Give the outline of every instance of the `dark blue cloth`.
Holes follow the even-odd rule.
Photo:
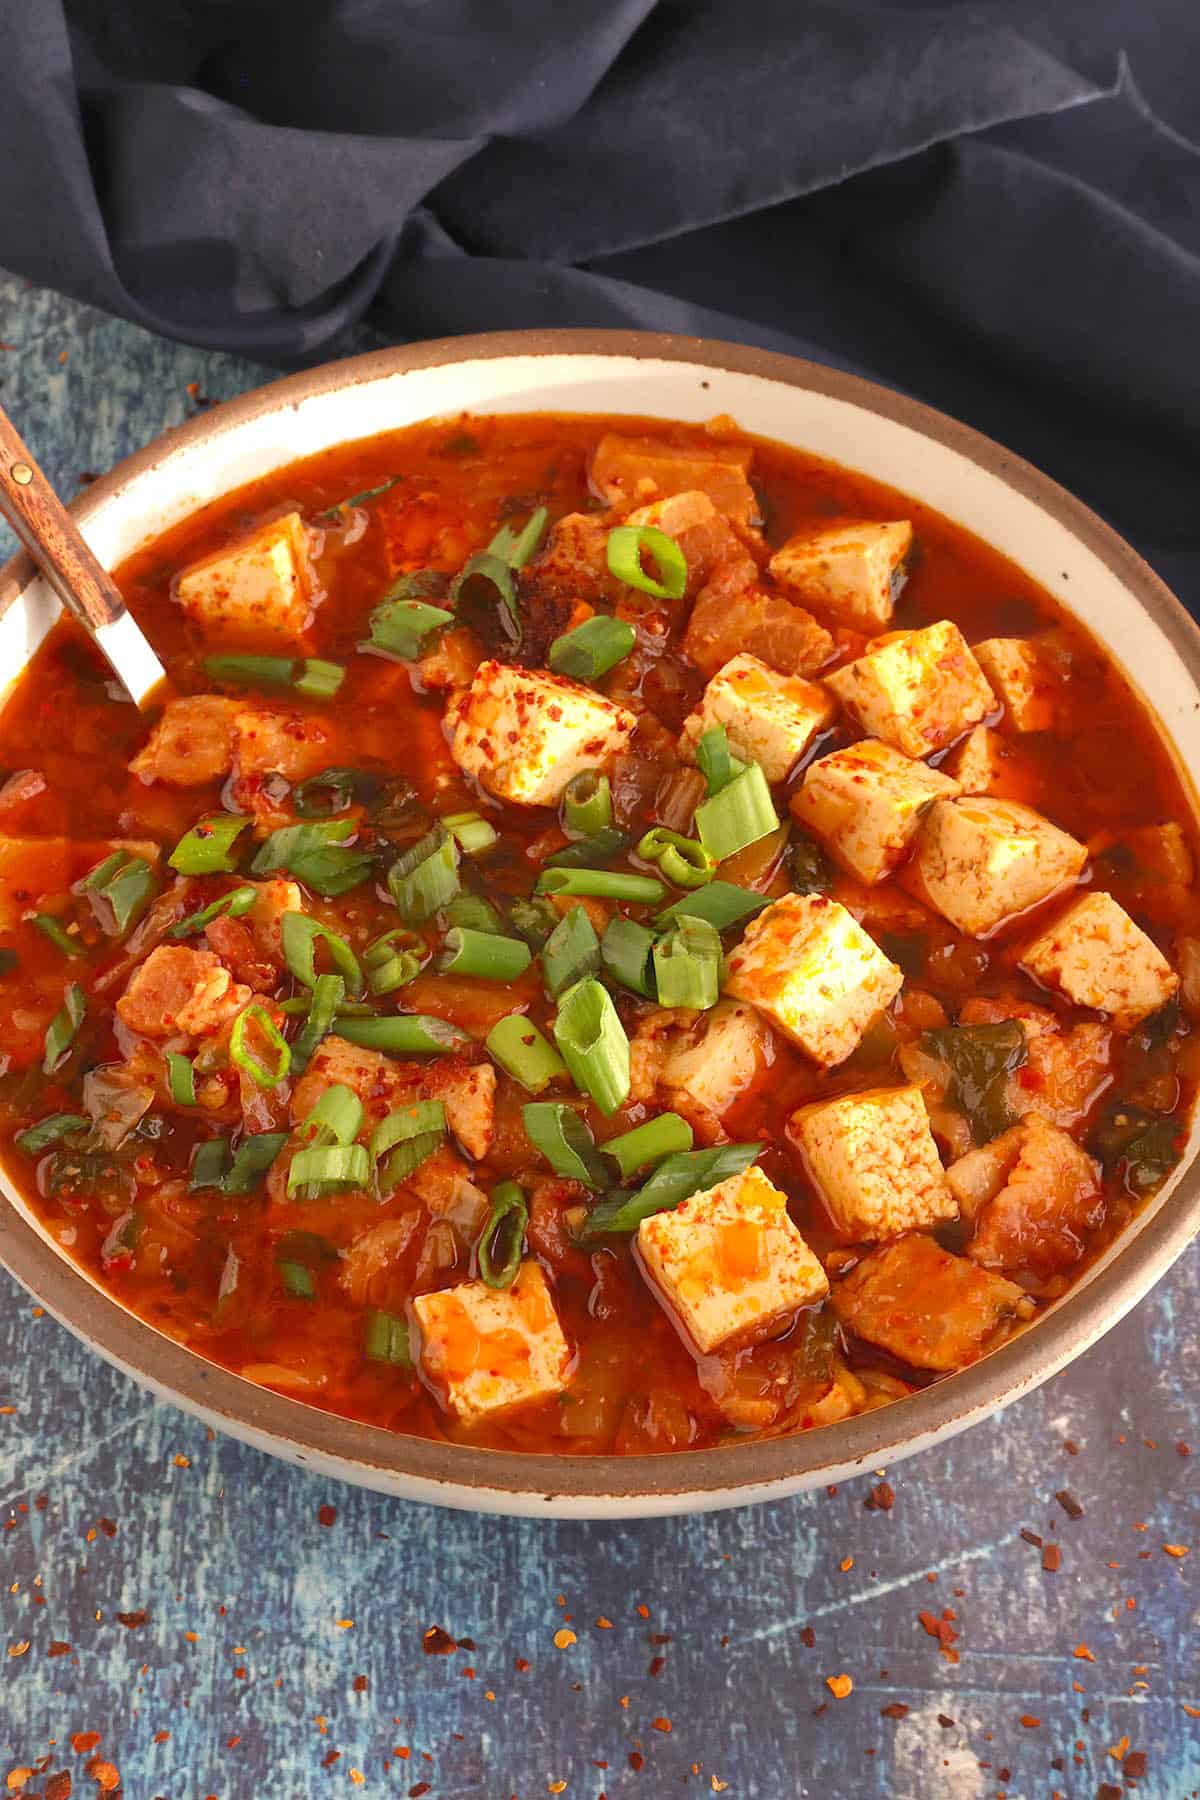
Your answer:
[[[1200,601],[1200,357],[1200,82],[1200,7],[1192,0],[1026,0],[995,6],[840,0],[525,0],[515,8],[483,0],[44,0],[0,11],[0,263],[171,336],[292,366],[337,353],[364,315],[399,339],[526,325],[624,325],[726,336],[858,368],[961,416],[1037,462],[1112,518],[1193,603]]]

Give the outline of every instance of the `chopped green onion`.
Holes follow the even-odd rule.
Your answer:
[[[651,1000],[657,996],[653,960],[655,934],[642,924],[626,917],[617,917],[610,921],[600,942],[601,961],[607,974],[621,985]]]
[[[108,934],[122,939],[149,904],[156,887],[156,877],[151,865],[145,858],[129,855],[125,850],[117,850],[90,872],[81,885],[92,899],[94,911]]]
[[[291,686],[296,659],[254,654],[215,654],[204,657],[204,668],[209,678],[215,681],[234,682],[284,687]]]
[[[561,995],[554,1027],[555,1040],[576,1086],[591,1097],[604,1114],[611,1115],[627,1098],[630,1085],[630,1053],[628,1039],[609,994],[597,980],[586,977]]]
[[[578,1181],[598,1192],[608,1186],[608,1176],[588,1125],[576,1109],[563,1103],[535,1102],[523,1106],[523,1120],[527,1137],[559,1177]]]
[[[535,510],[519,534],[514,533],[511,526],[506,524],[500,528],[487,547],[487,553],[504,561],[512,568],[519,569],[526,565],[538,549],[548,524],[548,509],[543,506]]]
[[[368,1149],[363,1144],[324,1144],[298,1151],[293,1158],[288,1174],[287,1189],[289,1196],[297,1194],[303,1199],[316,1199],[363,1189],[370,1183],[371,1161]]]
[[[716,879],[695,892],[687,894],[657,915],[653,923],[660,928],[667,928],[684,915],[705,919],[719,931],[723,931],[759,912],[769,904],[768,896]]]
[[[440,821],[444,829],[450,832],[462,851],[467,854],[478,855],[491,848],[497,843],[499,835],[495,828],[477,812],[465,812],[444,816]]]
[[[330,767],[302,782],[292,790],[291,805],[301,819],[325,819],[347,810],[358,798],[363,787],[374,794],[378,789],[380,779],[364,771],[348,767]]]
[[[338,1083],[327,1088],[303,1122],[298,1134],[302,1142],[309,1147],[331,1142],[347,1146],[355,1141],[362,1127],[364,1112],[362,1102],[356,1093],[345,1085]]]
[[[668,1156],[691,1150],[694,1141],[692,1127],[678,1113],[666,1112],[619,1136],[606,1140],[601,1147],[603,1154],[616,1160],[622,1180],[627,1180],[641,1168],[662,1162]]]
[[[203,929],[209,923],[223,914],[236,919],[251,910],[258,898],[257,889],[251,885],[242,885],[231,890],[199,911],[186,917],[171,928],[167,935],[173,939],[181,939]]]
[[[168,860],[171,866],[181,874],[189,876],[228,872],[235,867],[233,848],[235,841],[251,822],[249,816],[221,814],[202,819],[179,841]],[[258,870],[258,858],[253,866]]]
[[[600,967],[600,944],[585,908],[578,906],[570,909],[560,920],[543,947],[542,954],[543,976],[548,990],[554,998],[585,976],[597,974]]]
[[[582,838],[591,838],[612,827],[613,809],[609,777],[595,768],[579,772],[568,782],[563,795],[563,815],[566,829]]]
[[[362,952],[362,962],[370,992],[380,996],[395,991],[415,978],[427,957],[427,946],[424,939],[404,927],[396,927],[377,938]]]
[[[406,924],[415,925],[423,923],[444,908],[459,891],[458,850],[453,837],[438,824],[419,840],[392,865],[388,875],[388,886],[397,907]]]
[[[345,1018],[339,1024],[339,1035],[352,1043],[399,1056],[454,1053],[468,1048],[472,1041],[467,1033],[439,1018],[416,1014],[377,1018]]]
[[[222,1187],[231,1165],[229,1144],[225,1138],[218,1137],[200,1142],[196,1147],[192,1160],[189,1182],[189,1192],[195,1192],[201,1189]]]
[[[283,827],[271,833],[260,848],[251,865],[252,873],[269,876],[284,868],[314,891],[325,897],[336,897],[358,885],[369,876],[375,866],[372,857],[364,851],[345,847],[345,840],[357,834],[356,820],[341,818]]]
[[[566,1067],[558,1053],[535,1024],[522,1015],[512,1014],[497,1022],[485,1038],[485,1047],[502,1068],[530,1093],[541,1093],[554,1079],[567,1075]]]
[[[723,1145],[710,1149],[672,1154],[662,1161],[644,1185],[633,1193],[615,1192],[593,1206],[578,1238],[585,1245],[609,1233],[633,1233],[643,1220],[661,1211],[673,1210],[694,1193],[706,1191],[754,1163],[763,1148],[761,1143]]]
[[[196,1103],[194,1063],[184,1054],[169,1051],[166,1056],[168,1086],[172,1101],[179,1106],[194,1107]]]
[[[363,975],[358,959],[345,939],[315,919],[301,912],[292,911],[284,914],[280,922],[281,945],[288,968],[295,979],[311,989],[316,981],[315,954],[318,940],[325,943],[335,970],[343,976],[348,994],[356,999],[363,991]]]
[[[346,672],[344,666],[324,659],[306,658],[301,673],[293,682],[296,692],[308,698],[319,699],[332,698],[339,690]]]
[[[520,646],[523,634],[512,569],[507,561],[486,551],[471,557],[451,585],[450,598],[457,611],[465,617],[482,610],[498,613],[501,626],[514,646]]]
[[[544,898],[531,898],[517,897],[508,904],[509,922],[513,931],[527,942],[535,953],[539,952],[558,924],[560,915],[550,901]]]
[[[69,1135],[89,1127],[91,1121],[85,1116],[63,1112],[51,1115],[17,1135],[14,1140],[17,1148],[27,1155],[34,1156],[60,1142]]]
[[[483,896],[472,894],[459,894],[449,902],[445,910],[449,924],[453,927],[502,936],[506,935],[504,923],[496,909]]]
[[[375,1130],[371,1139],[371,1150],[377,1161],[377,1182],[381,1196],[407,1180],[445,1141],[447,1128],[443,1103],[426,1101],[390,1113]]]
[[[291,1046],[291,1069],[294,1076],[302,1073],[322,1040],[332,1029],[339,1007],[344,997],[345,985],[341,975],[320,975],[315,982],[306,1021]]]
[[[419,598],[384,599],[372,612],[370,622],[370,637],[358,645],[359,650],[378,653],[404,661],[414,661],[420,657],[432,636],[453,622],[454,613]]]
[[[405,1319],[374,1308],[366,1314],[363,1342],[363,1355],[369,1359],[408,1369],[413,1367],[409,1326]]]
[[[229,1195],[242,1196],[253,1192],[286,1143],[288,1133],[277,1132],[258,1134],[243,1138],[221,1183],[222,1191]],[[193,1164],[193,1179],[196,1170]]]
[[[684,914],[654,946],[653,956],[658,1000],[665,1007],[706,1009],[716,1004],[720,991],[721,963],[721,941],[715,927],[706,921]]]
[[[549,647],[546,663],[554,672],[582,682],[596,682],[630,654],[636,640],[634,628],[626,621],[602,614],[596,614],[554,640]]]
[[[545,858],[544,865],[546,869],[593,867],[609,862],[617,853],[626,848],[630,841],[628,833],[611,826],[604,828],[590,836],[569,844]]]
[[[697,841],[663,827],[653,827],[639,841],[635,853],[645,861],[657,863],[664,878],[673,885],[691,889],[701,887],[712,879],[716,864],[714,857]]]
[[[86,955],[86,947],[77,939],[71,937],[63,927],[58,919],[49,914],[39,913],[33,915],[30,921],[62,954],[72,959]]]
[[[277,1265],[284,1288],[291,1296],[306,1299],[315,1299],[316,1288],[313,1273],[305,1265],[289,1260],[277,1259]]]
[[[509,983],[518,978],[528,967],[532,959],[530,949],[522,940],[465,928],[454,927],[446,933],[444,952],[438,963],[439,970],[465,976]]]
[[[771,799],[769,787],[759,764],[750,764],[718,793],[709,797],[696,808],[695,822],[703,847],[720,863],[778,828],[780,822]]]
[[[666,891],[657,879],[633,874],[603,870],[554,867],[545,869],[536,883],[535,892],[571,896],[592,896],[633,903],[660,904]]]
[[[52,1075],[64,1060],[71,1047],[86,1014],[87,1002],[83,989],[76,983],[71,983],[65,991],[63,1004],[51,1021],[45,1033],[42,1070],[45,1075]]]
[[[729,746],[725,725],[717,724],[702,733],[696,745],[696,763],[705,777],[709,796],[717,794],[748,766],[732,754]]]
[[[396,475],[375,486],[358,492],[326,508],[315,516],[318,520],[335,523],[341,513],[363,505],[387,492],[405,478],[400,475]]]
[[[229,1052],[232,1061],[260,1087],[268,1089],[276,1087],[287,1075],[291,1066],[291,1048],[280,1032],[270,1015],[262,1005],[253,1002],[235,1018],[229,1042]],[[273,1068],[258,1059],[246,1044],[246,1034],[252,1022],[275,1055],[275,1064]]]
[[[517,1183],[511,1180],[500,1183],[491,1193],[491,1212],[476,1246],[479,1278],[491,1288],[505,1290],[512,1286],[520,1268],[529,1214],[525,1194]]]
[[[688,569],[684,554],[674,540],[655,527],[620,526],[609,531],[606,553],[609,572],[625,584],[659,598],[679,599],[687,589]],[[643,553],[650,556],[657,568],[660,580],[648,575],[642,563]]]

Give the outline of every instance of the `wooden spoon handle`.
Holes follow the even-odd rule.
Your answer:
[[[94,633],[117,622],[127,611],[119,590],[94,555],[6,413],[0,405],[0,509],[47,578],[64,606]]]

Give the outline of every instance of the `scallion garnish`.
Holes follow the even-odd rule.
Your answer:
[[[346,672],[344,666],[324,659],[307,658],[293,684],[296,692],[307,698],[318,699],[332,698],[339,690]]]
[[[312,698],[330,698],[338,691],[345,674],[344,666],[317,658],[294,659],[246,654],[218,654],[205,657],[203,665],[210,678],[217,681],[265,686],[293,687],[299,694]]]
[[[600,943],[586,911],[582,906],[572,907],[562,918],[542,948],[542,962],[545,985],[552,996],[556,997],[583,977],[598,973],[601,964]]]
[[[500,936],[506,935],[504,923],[495,907],[481,895],[460,893],[447,904],[445,911],[450,926]]]
[[[423,923],[445,907],[459,890],[458,850],[453,837],[438,824],[416,843],[393,864],[388,875],[388,888],[405,923],[411,926]]]
[[[389,491],[405,478],[400,475],[396,475],[379,484],[353,494],[323,510],[316,515],[317,520],[335,523],[343,512],[359,507]]]
[[[292,791],[291,804],[298,817],[307,820],[328,818],[345,811],[357,801],[377,795],[381,784],[381,778],[369,772],[348,767],[335,766],[326,769],[300,783]]]
[[[610,921],[600,942],[601,963],[609,977],[630,990],[652,999],[656,997],[653,957],[655,934],[645,926],[629,918],[616,917]]]
[[[253,874],[268,875],[286,869],[298,880],[324,897],[335,897],[358,885],[370,875],[375,866],[372,857],[363,850],[347,848],[345,840],[356,835],[358,827],[354,819],[342,818],[283,827],[271,833],[260,848],[251,866]]]
[[[656,927],[667,928],[683,915],[705,919],[719,931],[723,931],[759,912],[769,904],[768,897],[717,879],[692,893],[688,893],[658,914],[653,921]]]
[[[608,1176],[587,1123],[576,1109],[563,1103],[533,1102],[523,1106],[523,1121],[527,1137],[559,1177],[578,1181],[598,1192],[608,1186]]]
[[[454,838],[463,852],[472,855],[479,855],[491,848],[497,843],[499,835],[493,826],[477,812],[468,811],[442,817],[440,823]]]
[[[768,783],[760,766],[752,762],[717,792],[696,807],[695,824],[704,848],[720,863],[778,828],[780,822],[771,799]]]
[[[535,952],[539,952],[558,924],[560,915],[551,902],[543,897],[533,898],[517,897],[508,903],[508,917],[512,930],[526,941]]]
[[[522,1015],[513,1014],[497,1022],[485,1038],[485,1046],[497,1063],[530,1093],[541,1093],[554,1079],[567,1076],[566,1066],[557,1052],[536,1025]]]
[[[705,920],[684,914],[655,944],[653,954],[657,996],[663,1006],[704,1010],[715,1005],[720,995],[721,943],[716,928]]]
[[[168,1087],[172,1101],[177,1105],[185,1107],[194,1107],[197,1103],[196,1099],[194,1066],[192,1060],[180,1053],[168,1052],[166,1058]]]
[[[52,1075],[66,1058],[86,1014],[87,1004],[85,993],[78,983],[71,983],[65,991],[63,1004],[51,1021],[45,1033],[42,1070],[45,1075]]]
[[[345,1085],[338,1083],[327,1088],[304,1120],[297,1134],[305,1147],[316,1147],[324,1143],[351,1144],[356,1140],[363,1124],[364,1110],[359,1096]]]
[[[569,844],[546,857],[543,866],[547,869],[591,868],[607,863],[631,842],[628,834],[612,826],[608,826],[587,837]]]
[[[632,1193],[617,1192],[605,1197],[592,1208],[579,1235],[579,1241],[586,1244],[611,1233],[632,1234],[643,1220],[661,1211],[673,1210],[693,1194],[709,1189],[754,1163],[764,1146],[760,1143],[724,1145],[698,1151],[694,1150],[670,1155],[661,1162],[643,1186]]]
[[[250,911],[258,897],[257,888],[248,884],[233,889],[197,912],[186,917],[171,928],[167,935],[173,939],[181,939],[201,930],[219,916],[239,917]]]
[[[627,1098],[630,1085],[630,1052],[628,1039],[609,994],[598,980],[590,977],[576,983],[560,997],[554,1027],[555,1041],[578,1088],[590,1096],[605,1115],[611,1115]]]
[[[598,897],[633,903],[660,904],[666,892],[661,882],[653,878],[617,871],[555,866],[545,868],[539,878],[534,891],[554,895]]]
[[[440,1018],[416,1014],[375,1018],[344,1018],[339,1023],[337,1032],[349,1042],[399,1056],[456,1053],[468,1048],[472,1041],[468,1034]]]
[[[444,951],[438,962],[439,970],[464,976],[509,983],[518,978],[528,967],[532,959],[531,952],[523,940],[455,926],[446,933]]]
[[[591,838],[612,827],[613,809],[609,777],[596,769],[582,770],[569,781],[564,791],[562,806],[564,823],[567,830],[582,838]]]
[[[717,794],[748,766],[730,751],[725,725],[718,724],[702,733],[696,745],[696,763],[705,777],[709,796]]]
[[[434,635],[453,622],[454,613],[416,597],[384,598],[372,612],[370,620],[370,637],[358,645],[360,650],[377,653],[405,661],[416,661],[424,652]]]
[[[279,1085],[289,1072],[292,1060],[291,1049],[263,1005],[251,1003],[234,1020],[229,1042],[230,1059],[260,1087],[270,1089]],[[247,1034],[252,1024],[259,1036],[276,1055],[273,1067],[260,1060],[246,1043]]]
[[[363,1339],[363,1353],[366,1358],[406,1369],[413,1368],[409,1326],[405,1319],[378,1309],[372,1309],[366,1316]]]
[[[277,1258],[277,1265],[285,1291],[293,1297],[309,1300],[315,1298],[316,1289],[314,1276],[311,1270],[303,1264],[289,1260]]]
[[[496,616],[513,646],[519,646],[523,635],[512,568],[507,561],[486,551],[471,557],[451,585],[450,596],[455,609],[466,618],[481,611]]]
[[[675,886],[691,889],[701,887],[711,880],[716,866],[716,861],[702,843],[663,827],[654,827],[643,835],[636,846],[636,854],[644,861],[656,863],[665,879]]]
[[[229,1195],[242,1196],[253,1192],[286,1143],[287,1133],[277,1132],[256,1134],[242,1139],[220,1184],[222,1191]],[[195,1164],[193,1164],[193,1181],[195,1177]]]
[[[520,1268],[529,1216],[525,1193],[515,1181],[506,1181],[499,1184],[491,1193],[491,1211],[477,1245],[477,1260],[480,1279],[491,1288],[505,1290],[513,1285]]]
[[[154,870],[147,859],[118,850],[91,871],[82,884],[82,890],[88,894],[97,917],[107,933],[122,939],[148,906],[157,886]]]
[[[499,558],[515,569],[525,567],[540,545],[548,523],[548,509],[543,505],[534,511],[520,533],[515,533],[510,525],[502,525],[487,547],[487,553]]]
[[[189,1178],[189,1192],[210,1188],[221,1189],[231,1165],[231,1155],[228,1141],[221,1136],[198,1143],[193,1154]]]
[[[295,1075],[302,1073],[324,1037],[332,1030],[340,1006],[344,999],[345,985],[342,976],[329,974],[318,976],[312,990],[312,995],[305,1023],[291,1045],[291,1072]]]
[[[384,1195],[408,1179],[446,1140],[445,1108],[442,1102],[426,1101],[391,1112],[376,1128],[371,1137],[371,1150],[377,1165],[376,1178],[380,1194]]]
[[[62,1112],[50,1115],[38,1123],[17,1135],[14,1140],[17,1148],[27,1155],[35,1156],[59,1143],[74,1133],[88,1128],[91,1122],[88,1117],[81,1115]]]
[[[661,1163],[669,1156],[692,1150],[693,1132],[688,1122],[676,1113],[668,1111],[625,1133],[605,1141],[601,1147],[602,1152],[617,1163],[622,1180],[627,1180],[642,1168]]]
[[[345,939],[317,920],[302,912],[291,911],[284,914],[280,922],[281,945],[287,966],[293,977],[307,987],[314,988],[317,977],[315,958],[318,942],[323,942],[327,949],[335,971],[343,976],[347,994],[356,998],[362,993],[364,984],[362,971],[358,959]]]
[[[35,913],[29,921],[63,954],[72,960],[86,955],[86,947],[77,939],[70,936],[59,920],[52,915],[44,913]]]
[[[362,965],[365,970],[367,985],[373,995],[381,996],[397,990],[415,978],[427,957],[428,948],[424,939],[404,927],[396,927],[372,941],[362,953]]]
[[[324,1144],[300,1150],[295,1155],[289,1167],[287,1189],[289,1196],[297,1195],[305,1201],[364,1189],[369,1185],[371,1174],[371,1159],[367,1147],[357,1143],[347,1144]]]
[[[235,866],[233,847],[236,840],[251,822],[249,816],[221,814],[202,819],[177,844],[169,859],[170,866],[186,877],[232,871]]]
[[[547,658],[548,667],[555,672],[582,682],[595,683],[629,655],[636,641],[635,629],[626,621],[598,613],[551,642]]]
[[[608,568],[612,575],[629,586],[663,599],[678,599],[685,593],[689,571],[684,554],[674,540],[655,527],[620,526],[609,531],[606,550]],[[659,580],[647,573],[642,561],[643,555],[648,556],[657,568]]]

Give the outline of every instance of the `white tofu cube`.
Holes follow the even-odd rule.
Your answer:
[[[481,665],[470,687],[447,708],[446,718],[451,734],[451,753],[460,768],[498,798],[525,805],[556,805],[570,779],[581,770],[603,764],[628,743],[636,726],[636,715],[573,680],[487,661]]]
[[[807,604],[822,606],[866,631],[879,630],[892,619],[895,600],[904,582],[904,565],[912,546],[913,532],[910,521],[882,522],[850,519],[806,528],[791,537],[770,559],[769,571],[776,581]]]
[[[901,883],[965,934],[982,937],[1006,920],[1039,903],[1076,881],[1087,860],[1087,848],[1030,808],[1013,802],[982,797],[936,801],[920,826],[913,857],[900,876]]]
[[[754,1005],[815,1062],[827,1068],[841,1063],[852,1053],[873,1021],[902,987],[903,975],[843,906],[822,895],[791,895],[776,900],[752,921],[727,963],[726,993]]]
[[[769,783],[782,783],[818,733],[829,724],[835,713],[835,705],[822,685],[797,676],[782,675],[752,655],[742,653],[731,660],[709,681],[699,707],[684,721],[679,744],[680,755],[691,762],[702,733],[723,724],[732,753],[743,760],[760,764]]]
[[[476,1280],[418,1296],[411,1303],[421,1332],[419,1367],[449,1409],[466,1425],[559,1395],[568,1384],[571,1355],[543,1271],[534,1261],[523,1262],[512,1288],[500,1291]]]
[[[867,739],[815,761],[807,770],[802,787],[791,798],[791,812],[849,872],[868,884],[881,881],[903,860],[917,832],[922,815],[936,799],[954,797],[960,792],[957,781],[877,740]]]
[[[800,1108],[788,1121],[788,1134],[801,1148],[810,1174],[839,1230],[857,1240],[871,1241],[894,1237],[908,1230],[955,1218],[958,1210],[937,1151],[921,1089],[914,1086],[856,1092]]]
[[[1023,639],[993,638],[974,644],[973,653],[997,698],[1004,705],[1007,722],[1017,733],[1046,731],[1053,728],[1056,715],[1056,696],[1059,683],[1057,666],[1034,641]]]
[[[826,1274],[786,1211],[786,1197],[754,1166],[664,1212],[643,1221],[638,1229],[638,1248],[647,1277],[696,1348],[704,1355],[733,1342],[766,1335],[787,1322],[797,1310],[822,1300],[829,1290]]]
[[[1119,1029],[1128,1029],[1166,1003],[1179,988],[1179,978],[1158,948],[1109,894],[1094,891],[1072,902],[1053,924],[1025,947],[1020,956],[1021,966],[1045,986],[1062,993],[1075,1004],[1110,1014]]]
[[[1037,786],[1036,774],[1018,748],[993,728],[979,724],[948,753],[940,768],[955,780],[965,796],[988,795],[996,798],[1024,801],[1035,794]]]
[[[864,655],[826,678],[828,686],[866,733],[885,740],[912,757],[924,758],[942,749],[994,710],[996,703],[990,687],[956,625],[943,620],[923,629],[889,634],[878,640]]]
[[[272,641],[293,645],[304,635],[315,600],[315,579],[309,563],[309,534],[298,511],[267,522],[249,536],[184,571],[175,582],[178,600],[189,617],[225,644],[248,642],[257,645]]]
[[[772,1030],[752,1005],[724,998],[690,1025],[668,1039],[657,1085],[668,1109],[676,1110],[689,1120],[702,1142],[716,1142],[723,1136],[721,1121],[726,1110],[748,1090],[775,1059],[776,1047]]]

